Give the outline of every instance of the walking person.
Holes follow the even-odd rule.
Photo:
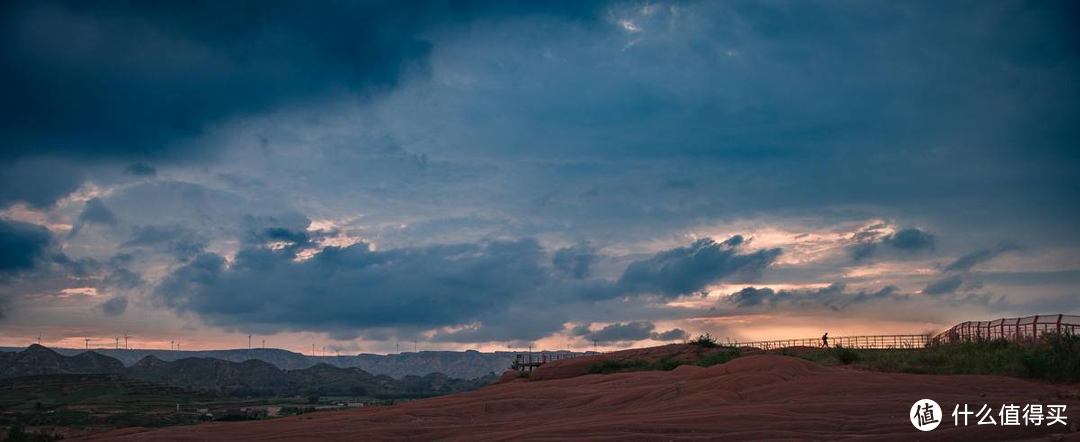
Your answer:
[[[822,347],[827,348],[829,347],[828,338],[828,332],[825,332],[821,339],[822,339]]]

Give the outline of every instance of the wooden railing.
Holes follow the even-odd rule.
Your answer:
[[[515,355],[515,360],[512,362],[511,369],[522,371],[525,370],[530,370],[545,363],[554,361],[579,357],[589,355],[586,353],[576,353],[563,351],[559,352],[540,351],[536,352],[520,353]]]
[[[1049,333],[1080,335],[1080,315],[1075,315],[1053,314],[1055,315],[1039,315],[1017,318],[1006,318],[989,321],[970,321],[959,324],[935,336],[932,342],[941,344],[1003,339],[1015,342],[1031,342]]]
[[[868,335],[866,336],[829,336],[827,344],[830,347],[860,348],[871,349],[899,349],[922,348],[928,344],[930,336],[924,335]],[[776,340],[742,342],[734,341],[720,344],[737,347],[749,347],[767,350],[795,347],[824,347],[827,343],[821,338],[800,338]]]

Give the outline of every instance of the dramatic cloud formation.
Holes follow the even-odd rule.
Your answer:
[[[619,342],[636,341],[649,339],[661,341],[668,341],[679,340],[687,338],[687,333],[683,330],[677,328],[662,332],[654,331],[656,327],[654,323],[642,321],[625,323],[614,323],[606,326],[596,331],[591,331],[586,327],[575,330],[575,335],[590,341]]]
[[[1003,243],[991,249],[982,249],[963,255],[952,262],[945,267],[945,271],[966,271],[970,270],[977,265],[989,261],[1002,254],[1011,251],[1018,250],[1019,246],[1009,243]]]
[[[100,198],[92,198],[86,202],[84,209],[78,218],[69,235],[74,237],[81,231],[83,227],[91,224],[112,225],[116,224],[117,220],[115,214],[104,204]]]
[[[563,304],[632,295],[658,295],[668,298],[691,294],[730,275],[746,275],[760,271],[779,253],[777,249],[739,253],[734,249],[742,240],[738,235],[721,244],[701,239],[689,247],[675,248],[630,264],[618,281],[594,280],[581,284],[582,273],[566,274],[560,264],[569,249],[556,250],[552,259],[535,240],[497,241],[475,244],[438,245],[377,251],[365,242],[342,248],[326,247],[305,260],[297,260],[296,252],[311,244],[308,235],[282,228],[266,229],[264,239],[277,245],[273,248],[255,247],[241,250],[229,264],[219,255],[203,253],[171,274],[156,289],[164,304],[181,311],[195,312],[218,323],[240,328],[270,326],[338,332],[397,326],[423,328],[480,325],[440,336],[443,341],[486,339],[530,339],[562,328],[559,322],[539,322],[540,330],[520,326],[509,329],[500,327],[499,318],[519,305],[540,301],[536,315],[560,308]],[[649,339],[653,326],[650,322],[642,338],[620,337],[622,341]],[[682,336],[672,330],[660,335],[667,341]],[[501,336],[490,336],[483,327],[490,323]],[[580,248],[577,256],[590,253]],[[680,281],[684,277],[692,279],[689,284]],[[605,334],[603,340],[617,340]]]
[[[113,316],[117,316],[123,314],[127,308],[128,302],[126,298],[122,297],[115,297],[117,298],[112,298],[102,303],[101,308],[106,315]]]
[[[58,199],[75,191],[85,178],[85,171],[67,162],[50,159],[33,158],[0,163],[0,207],[17,202],[22,202],[37,207],[43,207],[48,206]]]
[[[178,137],[195,135],[207,124],[234,115],[343,91],[362,92],[370,88],[393,86],[413,62],[421,68],[433,45],[423,35],[445,24],[466,23],[482,17],[551,12],[575,17],[591,15],[596,8],[587,2],[568,2],[550,7],[522,2],[451,2],[427,1],[404,5],[394,2],[368,2],[357,4],[301,4],[273,1],[251,7],[241,2],[197,3],[178,5],[123,3],[105,5],[63,1],[13,2],[5,6],[2,25],[5,57],[0,58],[0,84],[7,103],[1,128],[8,136],[3,153],[12,157],[28,146],[67,151],[130,155],[160,152]]]
[[[886,234],[881,233],[882,225],[874,225],[855,234],[855,243],[851,248],[852,257],[857,261],[864,260],[880,254],[884,251],[905,256],[909,256],[921,252],[933,250],[935,241],[934,235],[916,228],[909,228]]]
[[[591,334],[609,334],[613,343],[674,340],[728,326],[730,335],[781,334],[837,320],[861,331],[886,323],[915,332],[952,321],[1075,310],[1080,268],[1080,154],[1080,51],[1074,3],[1013,1],[874,4],[829,2],[585,1],[248,2],[236,1],[165,3],[15,0],[0,5],[0,301],[6,344],[25,344],[27,337],[52,334],[67,345],[89,336],[117,333],[101,324],[118,321],[155,347],[183,333],[207,348],[255,332],[298,350],[323,339],[341,347],[390,352],[394,340],[413,340],[440,348],[500,348],[516,344],[581,345]]]
[[[737,249],[743,242],[743,237],[736,235],[719,244],[708,238],[696,241],[688,247],[682,247],[659,253],[648,259],[631,263],[619,280],[620,286],[629,291],[658,294],[667,297],[672,297],[700,291],[709,284],[717,282],[722,278],[735,276],[742,280],[752,279],[768,266],[782,253],[778,248],[757,251],[746,254],[737,254]]]
[[[0,220],[0,272],[9,272],[30,269],[34,267],[39,259],[41,259],[50,246],[52,238],[48,230],[36,225],[19,222],[12,222]]]
[[[841,310],[851,305],[875,300],[892,299],[896,300],[903,299],[907,296],[900,294],[896,286],[887,286],[875,291],[848,291],[846,285],[842,283],[833,283],[827,287],[819,289],[803,290],[783,290],[775,291],[769,288],[761,288],[747,287],[727,297],[725,301],[739,308],[768,310],[782,308],[791,309],[803,307],[823,307],[834,310]]]

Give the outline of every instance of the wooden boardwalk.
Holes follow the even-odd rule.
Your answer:
[[[909,349],[926,347],[930,341],[930,336],[921,334],[910,334],[908,335],[877,335],[828,337],[828,347],[835,347],[867,349]],[[749,347],[765,350],[770,350],[794,347],[822,347],[826,346],[821,338],[799,338],[797,339],[789,339],[745,342],[733,341],[719,344],[741,348]]]
[[[554,352],[548,351],[521,353],[515,355],[515,360],[512,362],[511,369],[519,371],[531,371],[535,368],[545,363],[554,361],[579,357],[588,355],[591,353],[576,353],[564,351],[558,351]]]

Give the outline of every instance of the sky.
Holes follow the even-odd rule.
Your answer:
[[[249,343],[310,353],[533,348],[610,349],[662,344],[707,333],[725,340],[936,332],[965,320],[1080,312],[1080,36],[1075,26],[1080,7],[1069,1],[826,1],[316,2],[262,1],[164,2],[17,0],[0,4],[0,271],[0,345],[114,346],[125,333],[137,348],[244,348]]]

